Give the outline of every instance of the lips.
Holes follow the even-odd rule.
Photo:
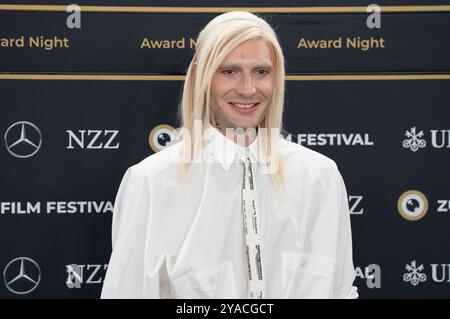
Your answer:
[[[246,113],[251,112],[256,109],[256,106],[260,103],[256,102],[248,103],[249,102],[243,103],[233,102],[229,102],[230,106],[231,104],[235,110]]]

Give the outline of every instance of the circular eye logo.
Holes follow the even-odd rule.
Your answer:
[[[171,145],[173,132],[175,132],[175,128],[169,125],[165,124],[161,124],[153,128],[149,135],[148,139],[150,147],[151,147],[154,152],[158,152],[163,149],[170,145]]]
[[[412,221],[416,221],[424,217],[428,211],[429,204],[427,199],[425,195],[421,192],[416,190],[410,190],[403,193],[398,200],[397,205],[397,209],[401,216],[407,220]]]
[[[19,294],[21,295],[29,293],[35,289],[38,285],[40,281],[41,275],[41,271],[39,266],[33,259],[26,257],[18,257],[8,263],[3,272],[4,280],[5,285],[8,290],[15,294]]]
[[[25,158],[30,157],[37,153],[41,146],[42,140],[42,135],[38,127],[32,123],[25,121],[21,121],[15,123],[9,127],[5,133],[4,138],[6,148],[10,154],[16,157],[21,158]]]

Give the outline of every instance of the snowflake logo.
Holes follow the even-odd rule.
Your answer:
[[[410,131],[405,131],[405,136],[408,138],[403,141],[403,146],[404,148],[408,148],[412,151],[415,152],[421,148],[424,148],[426,145],[426,141],[421,138],[425,135],[424,134],[422,130],[420,132],[416,133],[416,127],[412,127]]]
[[[415,260],[405,266],[405,268],[408,272],[403,275],[403,280],[406,282],[410,282],[413,286],[417,286],[420,282],[424,282],[427,278],[426,274],[421,273],[424,269],[424,268],[423,264],[418,267],[416,266],[416,262]]]

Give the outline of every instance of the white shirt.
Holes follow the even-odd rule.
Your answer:
[[[180,180],[178,164],[173,161],[173,152],[179,151],[182,144],[178,143],[150,156],[127,170],[119,188],[114,207],[112,234],[113,249],[102,292],[101,298],[248,298],[248,270],[244,236],[242,228],[241,201],[242,166],[236,161],[236,144],[214,129],[212,146],[203,150],[214,157],[215,162],[193,163],[184,189]],[[352,258],[352,243],[349,211],[345,185],[334,161],[314,151],[280,138],[280,149],[286,178],[284,195],[276,193],[269,175],[255,170],[255,187],[257,191],[264,257],[266,298],[358,298],[357,289],[353,285],[355,275]],[[248,148],[257,159],[256,140]],[[225,152],[216,145],[225,145]]]

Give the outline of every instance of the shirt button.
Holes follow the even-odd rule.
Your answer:
[[[214,277],[210,277],[210,280],[209,280],[211,284],[215,284],[216,282],[216,278]]]

